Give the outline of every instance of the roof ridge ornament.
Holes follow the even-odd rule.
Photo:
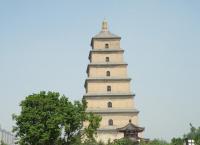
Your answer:
[[[108,23],[105,18],[102,23],[102,31],[106,32],[107,30],[108,32]]]

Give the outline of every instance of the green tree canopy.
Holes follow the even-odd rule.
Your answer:
[[[18,138],[18,143],[22,145],[52,145],[59,144],[63,145],[67,144],[68,145],[73,143],[77,136],[81,137],[81,130],[83,126],[83,122],[88,119],[88,114],[85,112],[86,108],[86,102],[83,100],[82,102],[76,101],[73,103],[68,100],[65,96],[60,96],[60,94],[55,92],[49,92],[47,93],[43,91],[37,94],[33,94],[28,96],[22,101],[20,105],[21,107],[21,111],[20,115],[13,115],[13,119],[16,121],[16,125],[13,130]],[[100,119],[95,119],[96,126],[93,126],[92,133],[94,133],[99,125]],[[92,118],[100,118],[94,115],[93,114]]]
[[[171,145],[169,143],[164,140],[156,139],[153,140],[148,142],[141,142],[140,145]]]
[[[101,117],[97,116],[92,113],[90,113],[87,115],[87,119],[89,123],[88,127],[86,128],[85,128],[84,132],[85,130],[85,134],[88,139],[92,141],[95,141],[95,139],[94,135],[96,135],[96,129],[99,128],[100,124],[98,123],[101,121]]]
[[[129,139],[127,138],[118,139],[113,141],[113,143],[110,144],[110,145],[138,145],[138,143],[135,143]],[[108,145],[109,145],[109,144]]]
[[[169,145],[183,145],[184,144],[184,140],[181,138],[172,138],[171,140],[171,144]]]

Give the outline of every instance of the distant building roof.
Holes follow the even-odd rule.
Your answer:
[[[109,31],[100,31],[98,34],[91,38],[94,38],[92,39],[99,38],[116,38],[120,39],[121,37],[114,34]]]

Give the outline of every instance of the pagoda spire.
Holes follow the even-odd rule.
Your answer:
[[[108,31],[108,23],[105,18],[102,23],[102,31],[105,31],[103,32]]]

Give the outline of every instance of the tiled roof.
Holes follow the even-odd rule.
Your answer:
[[[120,132],[133,131],[141,132],[145,130],[143,129],[145,128],[137,126],[130,122],[127,124],[127,125],[121,128],[118,128],[118,129]]]
[[[100,31],[98,34],[91,38],[94,38],[92,39],[99,38],[116,38],[120,39],[121,37],[114,34],[109,31]]]

